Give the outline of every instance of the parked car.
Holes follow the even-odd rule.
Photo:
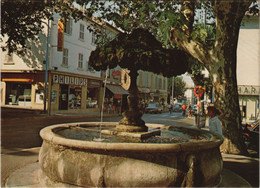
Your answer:
[[[182,112],[182,108],[180,104],[175,104],[173,107],[173,112]]]
[[[256,121],[252,123],[248,123],[242,124],[243,137],[244,137],[246,145],[250,148],[254,148],[259,149],[259,119],[257,120]]]
[[[158,103],[149,103],[145,110],[146,113],[162,113],[163,110]]]

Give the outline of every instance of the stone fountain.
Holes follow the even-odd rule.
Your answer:
[[[40,133],[43,141],[39,156],[39,162],[41,170],[41,178],[46,186],[52,186],[58,183],[64,186],[101,187],[172,187],[217,186],[221,183],[222,159],[219,147],[223,140],[219,137],[207,131],[199,130],[195,128],[189,128],[170,126],[166,126],[158,124],[146,124],[141,118],[142,114],[138,109],[138,90],[136,85],[136,81],[138,74],[137,70],[144,67],[157,73],[161,72],[171,76],[172,73],[177,74],[183,73],[186,62],[185,55],[181,52],[161,49],[161,45],[145,31],[139,30],[129,36],[121,35],[106,46],[97,49],[91,54],[90,61],[95,69],[98,70],[119,65],[123,68],[128,68],[130,79],[128,102],[129,109],[123,115],[123,119],[118,122],[114,122],[110,123],[106,122],[99,123],[95,122],[63,124],[56,125],[44,128]],[[129,62],[135,59],[138,57],[134,64]],[[181,68],[176,68],[176,63],[180,64]],[[174,60],[173,56],[180,59]],[[98,139],[99,135],[103,138]]]
[[[181,186],[188,187],[198,186],[203,187],[216,186],[221,183],[220,174],[222,170],[222,158],[219,149],[222,139],[206,131],[196,129],[179,127],[168,127],[165,130],[162,125],[147,124],[147,127],[156,128],[160,129],[161,134],[156,136],[146,135],[134,137],[123,132],[118,133],[115,129],[116,124],[107,122],[103,124],[102,133],[104,141],[100,142],[93,141],[99,134],[98,127],[100,123],[94,122],[87,123],[60,124],[44,128],[40,134],[43,140],[39,156],[39,161],[42,173],[41,177],[44,181],[44,186],[51,186],[58,182],[64,186],[101,187],[177,187]]]

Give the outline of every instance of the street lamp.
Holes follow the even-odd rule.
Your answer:
[[[172,77],[172,91],[171,104],[173,104],[174,100],[174,77]]]
[[[49,58],[48,59],[49,51],[49,20],[48,18],[47,31],[47,35],[46,54],[45,69],[45,80],[44,95],[44,113],[46,113],[46,107],[47,105],[46,106],[47,100],[47,92],[48,76],[48,72],[49,60],[48,62]]]

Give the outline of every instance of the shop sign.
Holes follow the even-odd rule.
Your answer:
[[[75,77],[66,76],[62,75],[53,75],[53,83],[65,84],[72,85],[85,85],[86,87],[87,83],[87,79]],[[97,85],[97,83],[92,83],[95,85]],[[99,82],[98,85],[99,86],[100,86]]]
[[[114,76],[121,76],[121,72],[119,71],[113,71],[112,74]]]
[[[75,78],[75,85],[79,85],[79,79],[77,78]]]
[[[65,76],[65,84],[69,84],[70,80],[69,81],[69,76]]]
[[[79,81],[79,85],[83,85],[83,78],[80,78]]]
[[[260,93],[260,86],[256,86],[248,85],[244,86],[246,85],[240,86],[242,85],[238,86],[238,91],[239,95],[259,95]]]
[[[89,82],[89,86],[100,86],[100,81],[90,80]]]
[[[74,83],[74,77],[70,77],[70,84],[73,85]]]
[[[53,78],[53,83],[58,83],[59,82],[58,75],[54,75]]]
[[[63,75],[59,75],[59,83],[62,84],[64,83],[64,76]]]
[[[57,92],[58,91],[53,91],[52,89],[51,94],[51,104],[56,104]]]
[[[83,79],[83,85],[87,86],[87,79]]]

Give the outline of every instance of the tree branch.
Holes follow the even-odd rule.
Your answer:
[[[211,56],[206,54],[209,54],[209,49],[205,49],[204,45],[201,43],[197,41],[191,40],[187,35],[183,35],[183,31],[180,29],[172,28],[170,31],[170,33],[169,40],[175,44],[183,50],[190,54],[196,59],[200,62],[205,66],[207,67],[209,63],[210,62],[211,62],[210,58]]]
[[[206,68],[210,61],[210,59],[208,59],[212,56],[206,55],[209,53],[209,49],[206,48],[205,45],[198,41],[191,39],[191,33],[193,29],[194,18],[195,12],[194,14],[195,6],[195,1],[183,1],[181,9],[181,13],[183,16],[184,21],[183,22],[183,26],[180,28],[173,28],[170,30],[169,39],[171,42],[175,44],[182,49],[193,56],[193,57],[199,61],[205,66],[206,66]]]

